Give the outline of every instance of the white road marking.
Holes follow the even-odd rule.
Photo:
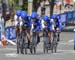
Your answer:
[[[15,53],[6,53],[5,56],[8,57],[17,57],[19,55]]]
[[[65,27],[65,29],[74,29],[75,27],[73,26],[68,26],[70,27]]]
[[[70,43],[74,41],[73,39],[71,40],[69,40],[68,43]]]
[[[70,44],[69,45],[73,45],[73,43],[68,44],[70,43],[66,42],[59,42],[58,44],[66,45]]]
[[[0,50],[18,50],[15,48],[1,48]]]
[[[72,53],[75,54],[75,51],[73,50],[58,50],[57,48],[57,53],[52,53],[54,54],[68,54]],[[60,52],[61,53],[59,53],[59,52]]]
[[[73,44],[74,40],[72,39],[66,42],[59,42],[59,44],[70,44],[68,43]]]

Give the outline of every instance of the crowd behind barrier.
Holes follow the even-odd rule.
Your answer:
[[[71,20],[75,20],[75,11],[68,11],[70,12],[66,12],[59,14],[58,15],[58,16],[60,20],[60,22],[65,23],[66,23]],[[5,30],[5,37],[10,40],[12,40],[16,39],[16,37],[15,26],[8,26],[10,27],[6,27]],[[1,39],[1,35],[2,37],[1,31],[1,27],[0,30],[0,41]]]

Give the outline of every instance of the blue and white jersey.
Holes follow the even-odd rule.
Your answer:
[[[50,31],[51,25],[50,20],[45,21],[45,20],[42,19],[42,24],[41,22],[42,26],[42,30],[44,29],[48,29],[46,30]]]
[[[36,19],[35,22],[32,22],[32,28],[31,29],[35,31],[41,31],[42,30],[41,25],[41,20],[40,19]]]
[[[56,27],[54,19],[50,19],[50,31],[55,31],[55,25]]]
[[[45,28],[44,21],[45,20],[41,19],[42,30]]]
[[[28,27],[31,27],[32,24],[31,19],[28,19],[27,24]]]
[[[56,19],[55,22],[55,29],[59,28],[60,33],[62,30],[62,21],[61,23],[60,19]]]
[[[19,24],[21,27],[23,24],[22,18],[17,16],[16,14],[14,17],[15,24],[14,22],[15,27],[16,26]]]
[[[57,27],[59,27],[59,19],[55,19],[56,28]]]
[[[32,25],[31,20],[28,19],[28,17],[22,20],[23,21],[23,25],[27,27],[27,28],[31,28],[31,23]]]

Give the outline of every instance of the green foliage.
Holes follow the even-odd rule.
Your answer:
[[[21,6],[22,10],[26,10],[27,12],[28,6],[28,0],[23,0],[23,5]]]
[[[18,3],[18,0],[14,0],[14,8],[17,9],[21,9],[21,8]]]
[[[21,6],[19,6],[18,0],[12,0],[12,2],[9,1],[11,0],[8,0],[9,5],[11,5],[13,1],[13,5],[15,10],[19,9],[26,10],[28,9],[28,0],[23,0],[23,5]]]

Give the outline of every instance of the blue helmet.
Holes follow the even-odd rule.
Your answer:
[[[32,12],[31,17],[32,18],[37,18],[37,12]]]
[[[16,13],[17,16],[21,16],[21,12],[23,12],[21,10],[17,10]]]
[[[57,17],[57,14],[54,14],[50,17],[54,19]]]
[[[43,18],[45,21],[49,20],[49,17],[45,15]]]
[[[22,11],[21,16],[22,20],[23,19],[27,18],[27,12],[26,11]]]

